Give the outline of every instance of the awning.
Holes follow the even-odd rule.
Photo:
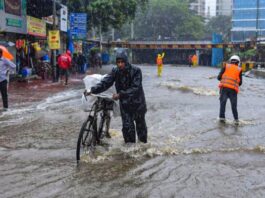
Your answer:
[[[52,15],[53,13],[53,1],[55,0],[27,0],[27,15],[32,16],[38,18],[46,17]],[[56,10],[62,9],[60,3],[56,3]]]

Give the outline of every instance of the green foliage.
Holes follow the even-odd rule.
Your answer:
[[[216,33],[224,35],[223,36],[223,40],[226,41],[230,41],[230,34],[232,25],[231,22],[231,17],[229,16],[216,16],[218,17],[214,17],[207,23],[206,28],[206,37],[211,38],[212,33]]]
[[[188,0],[169,0],[165,1],[157,0],[150,0],[146,10],[138,10],[136,17],[134,21],[135,27],[135,35],[136,39],[141,39],[146,38],[150,39],[155,40],[159,38],[167,38],[176,40],[177,39],[199,39],[203,36],[204,32],[203,25],[203,20],[200,16],[195,16],[189,9]]]
[[[256,56],[257,52],[257,50],[255,49],[249,49],[249,50],[242,52],[239,53],[239,57],[241,57],[241,60],[244,61],[251,60]]]
[[[89,19],[89,27],[93,26],[94,27],[101,27],[102,31],[105,32],[109,29],[109,27],[119,28],[125,23],[130,20],[134,19],[137,8],[139,6],[145,5],[148,0],[125,0],[127,1],[121,0],[68,0],[67,3],[70,9],[70,12],[84,12],[88,13]]]
[[[233,55],[238,55],[240,57],[241,61],[249,61],[255,59],[257,55],[257,50],[255,49],[251,49],[244,51],[242,51],[234,49],[226,48],[225,55],[225,60],[229,60],[229,58]]]

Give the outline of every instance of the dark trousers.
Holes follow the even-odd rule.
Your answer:
[[[8,108],[8,101],[7,86],[7,80],[3,80],[5,81],[0,82],[0,89],[2,97],[3,105],[4,108]]]
[[[237,102],[237,92],[235,90],[227,88],[221,88],[220,93],[220,112],[219,117],[221,118],[225,118],[225,112],[227,99],[230,99],[232,110],[233,115],[235,120],[238,120]]]
[[[147,143],[147,128],[145,120],[145,113],[129,113],[122,110],[121,111],[122,123],[123,125],[122,130],[125,143],[134,143],[136,142],[136,138],[135,129],[136,128],[138,139],[140,141],[144,143]]]
[[[69,73],[69,69],[60,69],[60,72],[61,80],[64,75],[65,77],[65,83],[67,84],[68,83]]]

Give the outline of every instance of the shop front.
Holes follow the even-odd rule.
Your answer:
[[[17,63],[16,56],[16,41],[20,39],[21,38],[25,38],[27,33],[26,22],[26,0],[0,0],[0,45],[3,45],[8,48],[9,51],[13,54],[14,58],[13,62]],[[16,69],[19,70],[19,68]]]

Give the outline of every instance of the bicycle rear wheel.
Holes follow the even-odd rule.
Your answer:
[[[89,152],[91,152],[93,148],[96,144],[96,140],[95,133],[93,125],[95,124],[93,117],[89,117],[83,124],[80,130],[79,137],[78,137],[76,153],[76,158],[77,162],[79,162],[81,158],[82,155],[89,154]]]

